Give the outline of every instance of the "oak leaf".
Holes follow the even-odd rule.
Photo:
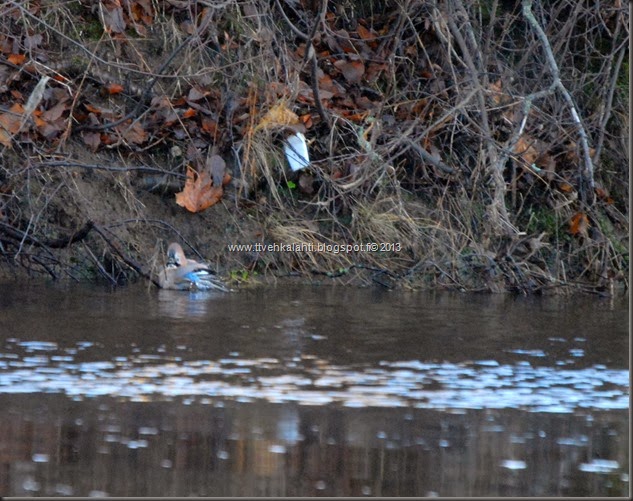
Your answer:
[[[227,184],[231,179],[229,175],[225,174],[221,186],[214,186],[209,173],[205,170],[199,173],[189,166],[187,168],[187,179],[183,191],[176,194],[176,203],[189,211],[194,213],[199,212],[219,202],[223,195],[223,186]]]

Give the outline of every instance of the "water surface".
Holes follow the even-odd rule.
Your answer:
[[[627,301],[585,297],[567,298],[415,293],[369,289],[292,287],[224,294],[159,291],[136,286],[111,291],[97,288],[0,284],[0,492],[8,495],[213,496],[429,496],[576,496],[629,495],[628,424],[629,391]]]

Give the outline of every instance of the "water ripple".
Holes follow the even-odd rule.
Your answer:
[[[273,402],[294,402],[305,405],[323,405],[335,403],[350,407],[411,407],[441,409],[519,408],[540,412],[572,413],[576,408],[627,409],[629,402],[629,371],[613,370],[601,365],[575,370],[556,367],[536,367],[524,362],[511,365],[485,360],[462,363],[432,363],[415,360],[379,363],[377,367],[350,367],[334,365],[313,356],[296,358],[291,371],[285,361],[272,358],[251,359],[234,357],[211,360],[183,361],[176,357],[138,354],[130,357],[117,357],[109,361],[75,362],[68,357],[48,356],[46,352],[58,349],[53,343],[31,343],[21,359],[13,354],[0,354],[0,393],[63,393],[75,399],[105,395],[115,396],[136,401],[161,400],[182,397],[203,398],[207,401],[231,399],[242,401],[261,399]]]

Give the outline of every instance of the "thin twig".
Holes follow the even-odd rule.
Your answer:
[[[65,237],[61,237],[56,239],[38,239],[24,231],[18,229],[4,222],[0,222],[0,231],[12,239],[31,244],[37,247],[49,249],[52,248],[63,248],[68,246],[85,238],[92,228],[93,224],[90,220],[82,228]]]
[[[106,234],[103,228],[95,224],[94,227],[95,230],[123,261],[126,264],[135,271],[158,287],[160,286],[157,280],[152,277],[150,273],[146,272],[141,265],[128,256],[122,251],[119,248]]]
[[[591,206],[595,200],[594,187],[594,180],[593,163],[591,158],[588,140],[588,136],[571,95],[560,79],[560,71],[547,36],[533,14],[532,9],[533,0],[522,0],[522,6],[523,14],[541,42],[542,48],[553,78],[553,84],[561,93],[568,105],[572,117],[578,128],[578,132],[583,155],[584,167],[582,171],[582,177],[589,186],[590,190],[588,194],[581,186],[580,192],[583,198]]]
[[[150,79],[136,105],[131,111],[116,121],[97,125],[86,124],[81,126],[76,129],[77,131],[86,130],[105,130],[110,129],[127,121],[133,118],[138,118],[139,113],[149,100],[152,89],[162,74],[182,49],[190,43],[190,42],[195,37],[191,35],[175,48],[169,56],[159,67],[155,72],[156,76]]]
[[[84,164],[79,162],[67,161],[52,161],[48,162],[41,162],[30,165],[27,169],[53,167],[60,167],[79,168],[93,170],[99,170],[111,172],[130,172],[135,171],[173,176],[179,178],[186,179],[186,175],[182,173],[169,171],[157,168],[142,166],[132,166],[122,167],[92,164]]]

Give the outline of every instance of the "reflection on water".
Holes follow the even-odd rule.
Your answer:
[[[85,495],[96,492],[116,496],[191,496],[344,496],[422,496],[436,494],[444,496],[547,496],[627,495],[628,489],[628,433],[625,413],[592,412],[573,415],[543,414],[512,410],[463,410],[455,413],[420,409],[350,409],[322,406],[268,404],[261,401],[246,403],[226,402],[186,403],[185,398],[166,402],[133,403],[102,397],[71,403],[56,395],[44,395],[35,400],[21,394],[0,412],[4,470],[0,490],[15,495]]]
[[[0,285],[0,492],[12,495],[209,496],[569,496],[628,495],[628,407],[629,393],[627,305],[588,298],[526,298],[397,293],[374,290],[300,288],[226,294],[156,291],[135,287],[112,291]]]

